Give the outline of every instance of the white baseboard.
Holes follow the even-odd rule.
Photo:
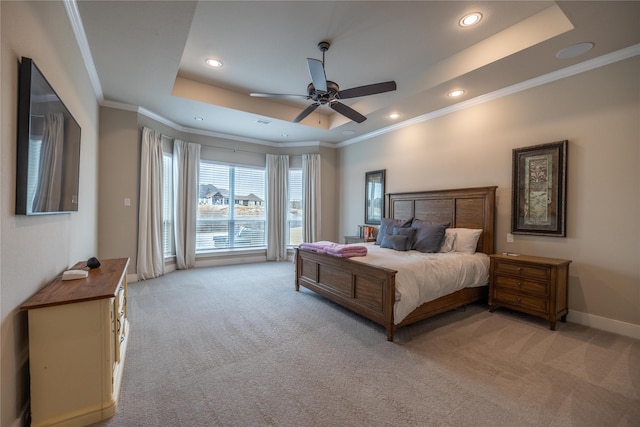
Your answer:
[[[601,330],[618,334],[636,339],[640,339],[640,325],[633,324],[581,312],[570,310],[567,316],[568,321]]]

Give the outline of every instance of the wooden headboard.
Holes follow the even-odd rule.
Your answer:
[[[450,227],[484,229],[477,245],[477,251],[489,254],[494,253],[495,249],[494,243],[495,213],[495,196],[496,186],[490,187],[468,188],[445,190],[399,193],[386,193],[385,198],[385,218],[404,219],[415,218],[430,222],[451,222]]]

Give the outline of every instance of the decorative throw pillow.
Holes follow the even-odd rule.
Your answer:
[[[407,246],[405,250],[409,250],[412,249],[415,237],[416,231],[413,227],[394,227],[392,231],[392,235],[400,235],[407,236],[406,243]]]
[[[412,226],[416,231],[415,238],[413,244],[412,249],[425,253],[434,253],[439,251],[441,245],[445,235],[445,230],[449,227],[450,223],[431,223],[417,219],[413,219]]]
[[[455,228],[456,237],[454,244],[454,252],[475,253],[478,240],[483,230],[481,229]]]
[[[408,236],[404,235],[397,235],[385,234],[381,241],[380,248],[387,248],[399,251],[407,251],[407,246]]]
[[[455,229],[449,228],[448,227],[445,231],[445,236],[439,252],[444,253],[452,252],[454,249],[454,244],[456,237]]]
[[[380,246],[383,236],[387,234],[392,234],[393,227],[410,227],[412,219],[403,220],[387,218],[382,218],[381,223],[379,227],[378,234],[376,240],[376,244]]]

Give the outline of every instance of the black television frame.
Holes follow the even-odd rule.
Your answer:
[[[31,58],[23,57],[19,69],[19,78],[17,128],[16,199],[16,215],[35,215],[77,212],[79,204],[79,195],[81,128],[76,120],[43,74]],[[29,208],[29,183],[30,141],[41,139],[34,132],[35,124],[31,122],[34,117],[44,117],[38,110],[39,106],[45,112],[59,112],[63,114],[64,139],[61,149],[61,173],[59,186],[61,197],[60,203],[56,206],[49,206],[44,210],[33,211],[33,205]],[[42,165],[39,161],[38,170]]]

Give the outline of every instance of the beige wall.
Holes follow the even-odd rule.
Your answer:
[[[640,326],[640,167],[640,58],[636,57],[402,129],[340,149],[338,166],[340,171],[340,235],[351,234],[363,220],[363,178],[366,171],[386,168],[386,191],[391,192],[497,185],[497,250],[571,259],[569,295],[570,319],[572,311]],[[514,243],[506,243],[506,235],[510,230],[511,190],[511,156],[513,148],[565,140],[569,141],[568,157],[567,238],[515,235]]]
[[[1,2],[1,82],[0,211],[0,258],[1,372],[1,407],[0,426],[17,425],[28,398],[28,376],[27,315],[17,309],[21,304],[63,270],[75,263],[95,255],[97,250],[97,157],[98,109],[96,99],[62,2]],[[78,213],[26,217],[15,215],[15,182],[18,67],[22,55],[33,59],[81,126],[82,131],[79,206]]]
[[[145,126],[159,131],[168,136],[167,141],[175,138],[190,142],[201,144],[201,158],[234,164],[265,167],[267,154],[289,154],[291,167],[301,167],[301,154],[316,153],[321,154],[322,180],[322,239],[334,239],[337,226],[336,200],[337,150],[332,147],[315,146],[282,148],[259,144],[235,141],[198,134],[179,131],[172,127],[138,113],[114,108],[100,107],[100,149],[99,156],[100,168],[99,217],[99,257],[119,257],[126,256],[132,259],[127,273],[135,275],[136,269],[140,149],[141,127]],[[124,206],[124,198],[130,198],[132,204],[128,207]],[[165,144],[165,150],[171,151],[171,144]]]

